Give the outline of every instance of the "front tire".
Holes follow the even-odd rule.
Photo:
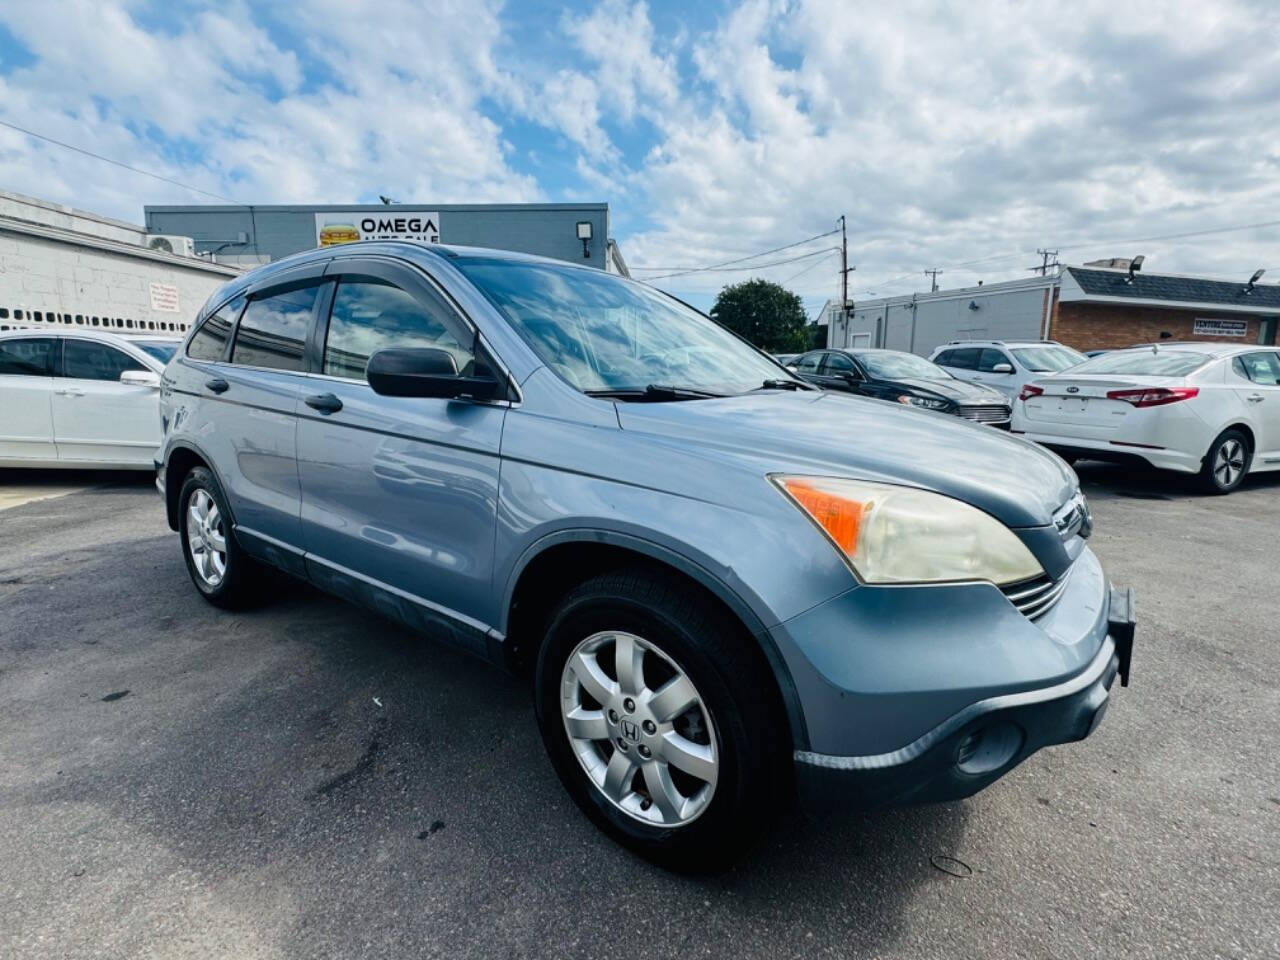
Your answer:
[[[1243,432],[1237,429],[1227,429],[1215,439],[1204,459],[1200,475],[1201,486],[1208,493],[1218,495],[1229,494],[1239,487],[1251,466],[1252,453],[1247,439]]]
[[[789,780],[786,730],[773,677],[742,626],[711,600],[679,580],[640,567],[599,575],[570,592],[553,611],[537,663],[535,699],[539,727],[554,768],[577,805],[610,837],[658,864],[677,870],[714,870],[730,864],[749,848],[783,805]]]
[[[233,609],[242,608],[258,601],[262,568],[240,548],[232,531],[231,515],[220,487],[213,473],[205,467],[195,467],[185,476],[179,495],[179,532],[184,559],[193,584],[205,599],[216,606]]]

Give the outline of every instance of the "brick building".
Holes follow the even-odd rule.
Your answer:
[[[1053,339],[1082,350],[1111,349],[1164,339],[1276,344],[1280,309],[1280,284],[1149,273],[1131,267],[1129,260],[1114,260],[1078,266],[1064,266],[1056,273],[1000,283],[859,302],[844,316],[833,301],[824,308],[830,346],[880,346],[927,355],[937,346],[955,339]]]

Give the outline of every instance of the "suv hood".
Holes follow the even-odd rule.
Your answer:
[[[1058,457],[1026,440],[952,416],[880,401],[815,391],[793,392],[769,391],[734,397],[677,402],[616,404],[620,427],[668,440],[692,443],[746,463],[764,473],[787,472],[848,477],[917,486],[960,499],[986,511],[1012,528],[1050,525],[1053,513],[1075,493],[1078,483],[1070,468]]]

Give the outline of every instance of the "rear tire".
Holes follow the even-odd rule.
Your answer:
[[[1215,439],[1204,459],[1200,474],[1200,482],[1203,489],[1210,494],[1219,495],[1229,494],[1239,487],[1251,467],[1252,453],[1247,438],[1243,432],[1237,429],[1227,429]]]
[[[739,858],[768,826],[788,799],[791,772],[786,724],[771,672],[741,625],[711,600],[677,578],[640,567],[602,574],[573,589],[553,610],[534,676],[537,720],[553,767],[577,805],[609,836],[647,859],[673,870],[702,871],[721,869]]]
[[[266,569],[246,554],[236,541],[225,497],[212,471],[204,467],[195,467],[185,476],[179,495],[179,531],[183,555],[192,582],[205,600],[219,607],[234,609],[250,606],[260,600]]]

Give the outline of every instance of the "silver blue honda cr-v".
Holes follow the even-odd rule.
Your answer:
[[[306,253],[238,277],[212,298],[162,380],[163,444],[157,479],[194,585],[211,602],[229,607],[248,601],[263,582],[261,564],[279,568],[530,678],[542,737],[557,773],[582,810],[617,840],[671,866],[714,866],[734,856],[797,794],[810,809],[964,798],[988,785],[1042,746],[1085,738],[1101,718],[1115,676],[1127,681],[1133,634],[1132,592],[1113,590],[1086,542],[1092,521],[1072,470],[1052,453],[951,416],[817,390],[691,308],[646,286],[586,267],[503,252],[370,241]]]

